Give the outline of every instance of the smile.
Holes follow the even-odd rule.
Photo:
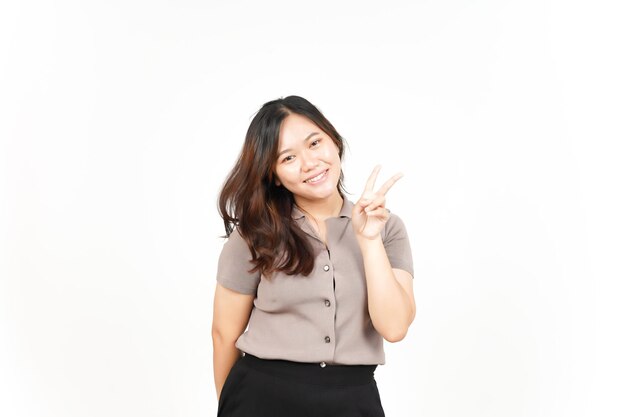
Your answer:
[[[312,184],[318,183],[325,179],[327,175],[328,171],[328,169],[313,177],[308,179],[304,181],[305,183]]]

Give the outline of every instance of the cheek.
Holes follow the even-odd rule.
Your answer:
[[[280,167],[275,171],[277,179],[283,184],[287,183],[291,183],[297,180],[297,168],[295,163],[284,165]]]
[[[328,147],[325,149],[325,153],[324,157],[328,160],[333,161],[335,162],[340,161],[339,152],[338,148],[335,145]]]

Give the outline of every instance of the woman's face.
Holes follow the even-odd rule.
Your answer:
[[[339,155],[339,150],[330,136],[309,119],[299,114],[291,114],[284,119],[280,128],[278,154],[276,158],[275,171],[277,179],[277,186],[281,184],[294,194],[296,201],[300,200],[317,201],[331,197],[338,193],[337,186],[341,172],[341,161]]]

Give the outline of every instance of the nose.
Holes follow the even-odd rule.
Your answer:
[[[307,172],[315,168],[319,165],[319,161],[313,153],[308,152],[304,152],[301,158],[302,162],[302,169],[306,172]]]

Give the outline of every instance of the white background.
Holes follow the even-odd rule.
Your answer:
[[[623,416],[626,368],[624,322],[626,232],[625,165],[625,92],[624,14],[613,4],[601,1],[417,1],[413,2],[173,1],[109,1],[3,1],[0,14],[0,415],[10,417],[208,416],[216,414],[210,330],[216,266],[224,230],[216,209],[217,192],[239,151],[252,116],[264,102],[292,94],[302,95],[318,106],[350,144],[343,169],[354,202],[374,165],[381,162],[383,179],[401,170],[405,175],[388,194],[388,206],[406,221],[414,253],[417,316],[405,340],[386,345],[387,363],[375,372],[387,416]]]

